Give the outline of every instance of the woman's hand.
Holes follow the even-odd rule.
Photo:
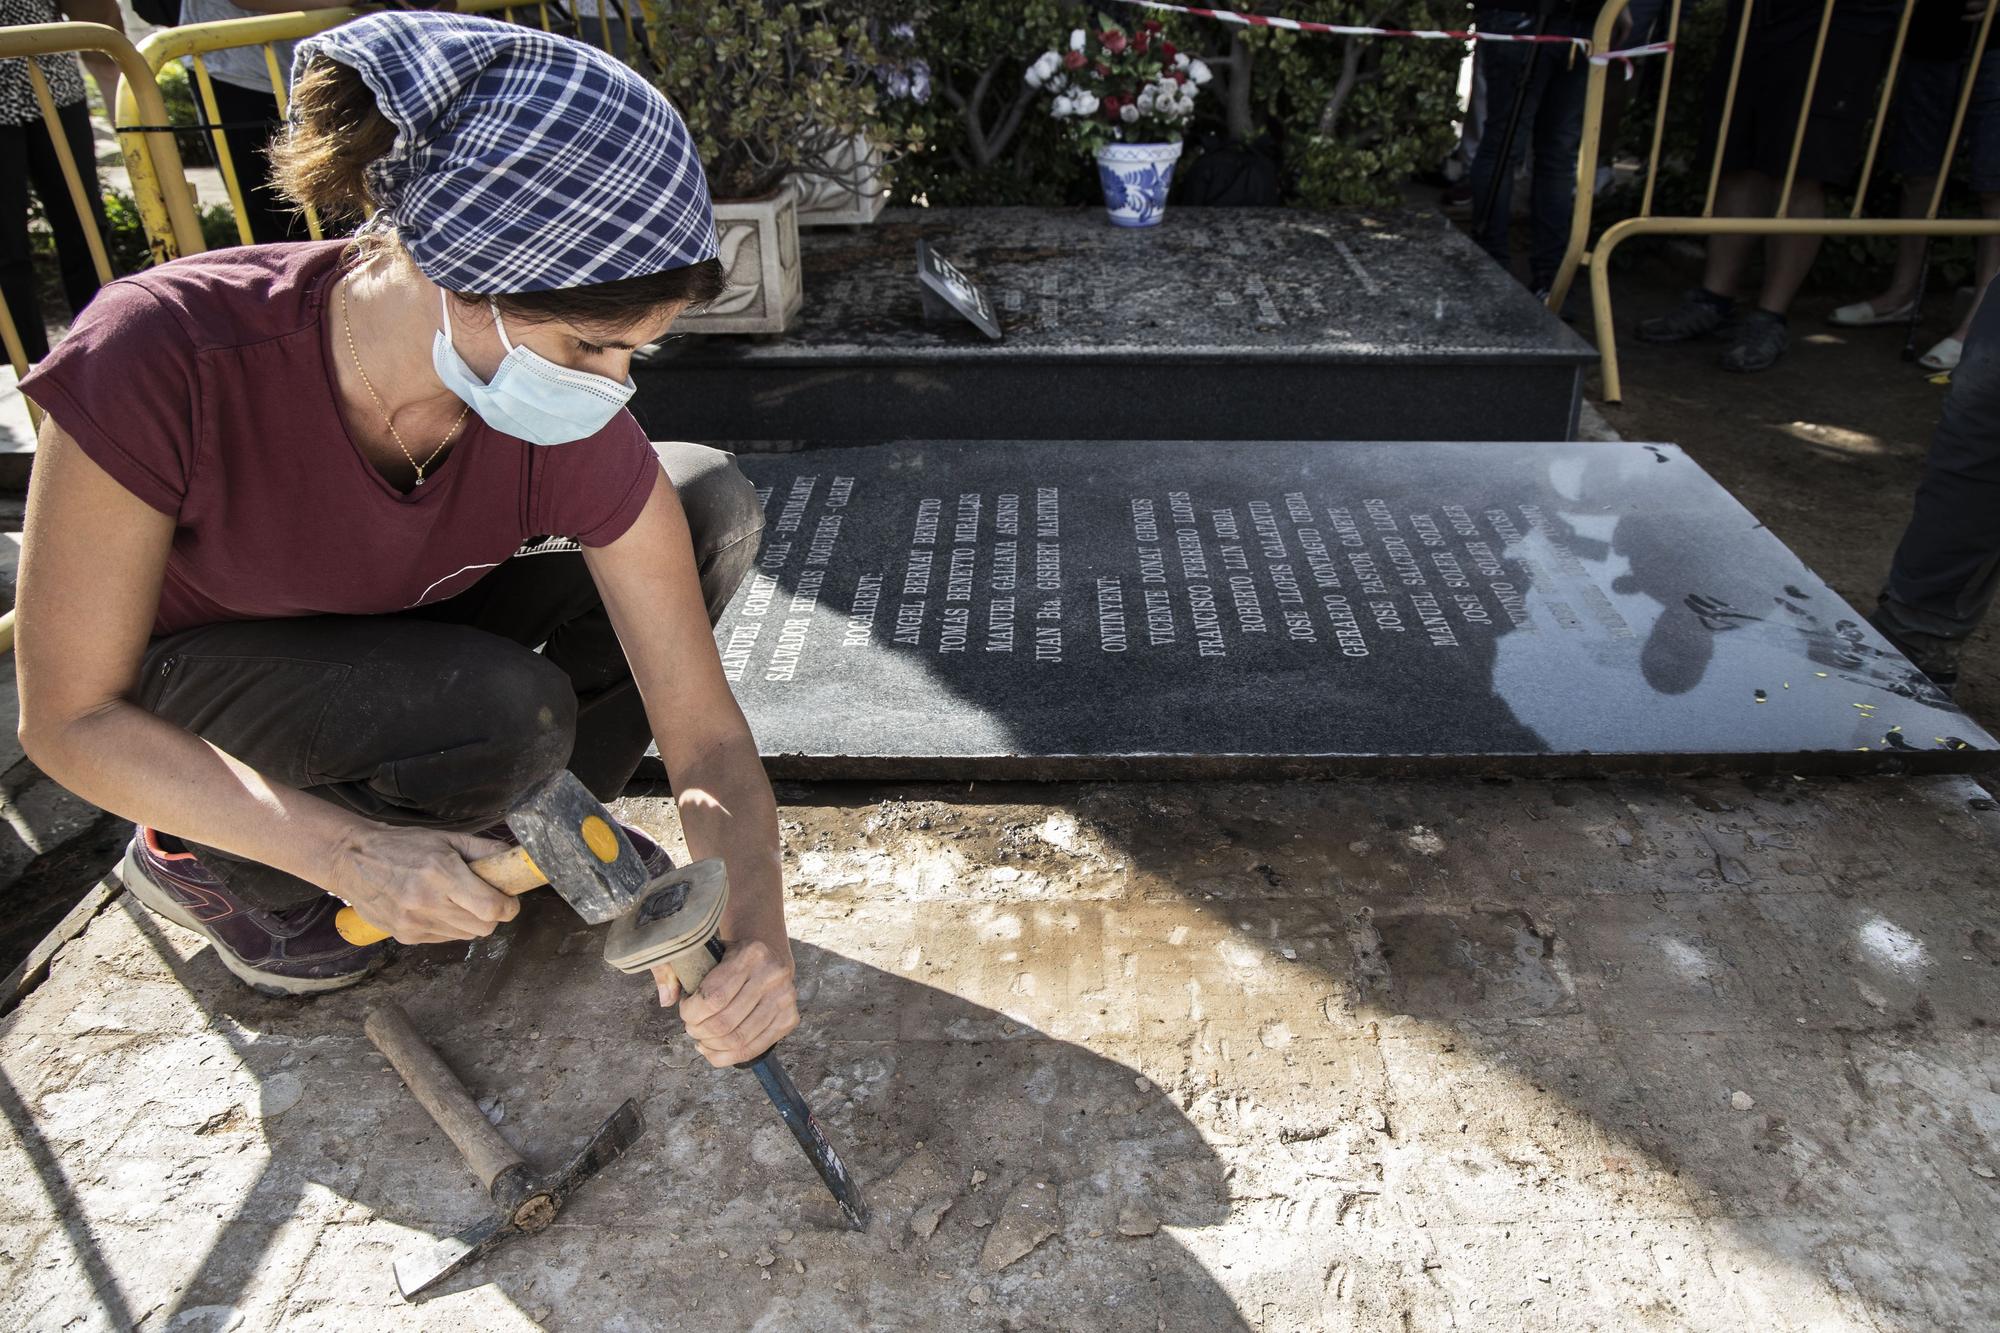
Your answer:
[[[373,826],[346,840],[337,853],[324,887],[352,906],[369,922],[406,944],[428,944],[489,936],[497,923],[514,918],[520,908],[517,900],[496,890],[471,871],[469,861],[507,849],[503,843],[475,835],[403,827]]]
[[[715,1067],[731,1066],[758,1058],[799,1025],[794,965],[787,942],[776,948],[758,938],[730,943],[725,957],[702,979],[698,993],[683,997],[677,977],[664,965],[652,969],[663,1008],[678,1003],[689,1033],[703,1056]]]

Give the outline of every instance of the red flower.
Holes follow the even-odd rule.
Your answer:
[[[1189,77],[1184,71],[1178,70],[1174,70],[1169,73],[1177,84],[1184,85],[1189,81]]]
[[[1100,40],[1105,49],[1115,55],[1121,54],[1126,50],[1127,42],[1126,34],[1122,30],[1112,29],[1101,34]]]
[[[1148,51],[1151,41],[1151,34],[1143,31],[1137,35],[1134,44],[1134,48],[1138,54],[1143,54]]]
[[[1065,67],[1071,71],[1083,68],[1086,63],[1086,58],[1082,51],[1072,50],[1065,54],[1063,61]]]
[[[1166,61],[1171,62],[1177,54],[1177,48],[1170,42],[1163,41],[1161,47],[1161,52],[1162,58]]]
[[[1149,33],[1160,33],[1163,29],[1163,25],[1160,21],[1154,20],[1146,20],[1142,25],[1145,31]]]
[[[1096,74],[1101,78],[1106,78],[1110,77],[1111,71],[1110,67],[1106,64],[1102,62],[1097,62],[1094,67]]]

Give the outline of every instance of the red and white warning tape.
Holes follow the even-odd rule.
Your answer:
[[[1670,53],[1675,48],[1672,42],[1657,42],[1601,53],[1591,53],[1588,38],[1556,35],[1510,34],[1463,30],[1406,30],[1305,21],[1227,10],[1179,5],[1157,0],[1115,0],[1119,3],[1150,10],[1187,14],[1246,26],[1331,35],[1540,44],[1572,46],[1587,55],[1592,64],[1602,64]]]

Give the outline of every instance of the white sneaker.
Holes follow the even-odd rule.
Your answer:
[[[1871,301],[1865,300],[1840,307],[1830,314],[1827,321],[1835,326],[1849,327],[1875,327],[1906,323],[1915,314],[1916,302],[1911,302],[1888,312],[1878,311]]]

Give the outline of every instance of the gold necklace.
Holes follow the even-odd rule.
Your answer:
[[[391,435],[415,471],[415,486],[424,485],[425,472],[451,442],[462,425],[469,410],[469,404],[462,406],[459,416],[439,444],[422,463],[418,463],[395,427],[387,409],[368,376],[361,362],[353,337],[346,279],[341,282],[343,326],[351,357],[368,393],[380,412]]]

